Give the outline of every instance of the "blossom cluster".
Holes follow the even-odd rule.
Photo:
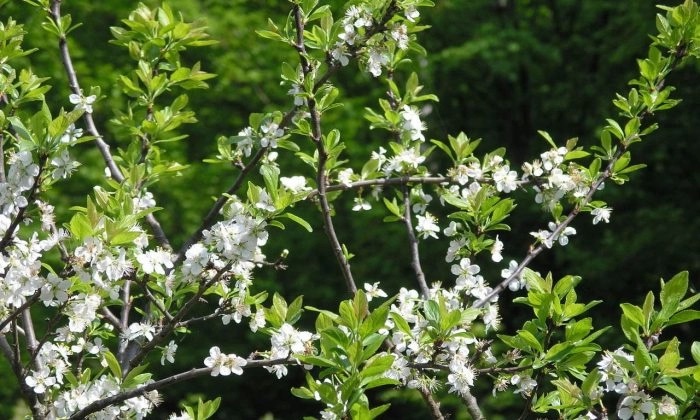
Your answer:
[[[652,417],[656,414],[670,416],[678,416],[678,408],[672,397],[663,394],[658,400],[653,399],[649,394],[642,390],[626,367],[630,362],[634,362],[634,356],[619,348],[612,352],[606,350],[597,365],[600,373],[600,385],[592,391],[591,399],[598,399],[606,392],[612,392],[620,395],[620,402],[617,409],[617,416],[624,420],[630,419],[639,420]]]
[[[284,129],[280,127],[278,123],[269,118],[262,122],[260,126],[255,129],[252,127],[247,127],[240,131],[236,137],[236,150],[245,157],[249,157],[254,147],[270,148],[274,149],[278,147],[278,141],[284,137],[285,133]]]
[[[391,61],[390,51],[386,44],[390,42],[399,50],[407,50],[409,45],[409,29],[405,22],[415,23],[420,14],[414,5],[409,4],[404,7],[403,21],[393,22],[386,34],[382,36],[380,40],[373,40],[365,47],[366,65],[367,70],[372,76],[377,77],[381,75],[383,70]],[[338,40],[330,51],[330,55],[335,62],[343,66],[347,65],[351,56],[353,47],[360,45],[360,40],[364,38],[375,23],[372,10],[365,4],[353,5],[348,8],[341,22],[341,31],[338,35]]]

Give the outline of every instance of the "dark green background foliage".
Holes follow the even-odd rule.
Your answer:
[[[460,131],[484,139],[483,150],[506,146],[511,163],[532,160],[547,147],[537,134],[537,129],[548,130],[557,141],[578,136],[580,144],[593,144],[606,116],[615,116],[610,100],[636,72],[635,58],[645,55],[649,32],[654,32],[655,1],[555,0],[438,0],[434,9],[424,12],[424,22],[433,27],[419,36],[430,55],[420,61],[420,77],[428,92],[435,92],[441,100],[425,111],[430,137],[440,139]],[[638,304],[644,291],[655,288],[659,275],[665,278],[682,269],[688,269],[696,285],[700,271],[699,206],[697,191],[700,175],[693,160],[700,155],[700,143],[695,129],[700,91],[696,69],[681,69],[670,79],[683,103],[671,112],[660,116],[660,129],[636,148],[635,157],[649,166],[634,175],[628,189],[609,184],[601,196],[615,209],[609,226],[593,226],[585,216],[575,223],[578,234],[569,246],[539,257],[532,268],[561,275],[573,273],[584,277],[579,293],[588,300],[604,300],[599,310],[604,325],[619,321],[618,304],[622,299]],[[200,163],[215,152],[217,135],[234,135],[247,124],[248,113],[290,108],[291,99],[279,82],[280,62],[294,60],[293,51],[258,37],[253,30],[265,27],[267,18],[280,22],[287,16],[287,3],[279,0],[171,0],[170,5],[190,20],[204,19],[217,45],[188,53],[189,62],[201,61],[204,70],[218,74],[210,89],[189,95],[200,123],[186,127],[189,139],[171,146],[179,161],[193,165],[182,177],[165,181],[153,191],[163,210],[157,215],[177,247],[193,231],[211,203],[210,198],[225,190],[235,175],[234,168]],[[131,64],[126,51],[109,43],[109,27],[118,24],[138,2],[132,0],[110,1],[66,1],[62,9],[84,24],[73,33],[70,45],[83,86],[99,85],[106,97],[96,106],[95,116],[114,144],[120,145],[120,135],[107,121],[126,104],[116,85],[116,75]],[[322,234],[321,223],[314,208],[294,210],[313,222],[314,235],[295,227],[273,232],[266,252],[271,258],[287,247],[290,251],[287,271],[261,271],[256,290],[276,290],[288,298],[303,294],[308,305],[331,308],[345,294],[342,279]],[[292,397],[288,389],[303,380],[300,371],[279,382],[266,372],[250,370],[243,377],[203,379],[165,390],[167,397],[155,418],[176,410],[178,400],[224,397],[217,418],[299,418],[318,409]],[[404,233],[395,225],[382,225],[381,209],[361,214],[348,212],[351,195],[336,202],[338,235],[356,256],[352,261],[355,277],[362,283],[380,281],[387,292],[396,293],[410,275]],[[374,106],[385,87],[370,76],[346,68],[337,75],[345,107],[330,114],[324,125],[340,129],[349,144],[348,157],[366,159],[370,151],[386,141],[382,134],[369,131],[362,116],[364,106]],[[39,27],[42,16],[18,0],[11,0],[0,7],[0,16],[12,16],[28,25],[27,46],[41,49],[30,57],[35,74],[51,77],[54,87],[48,95],[51,104],[67,106],[68,90],[53,39]],[[241,355],[270,344],[249,336],[244,329],[209,324],[180,344],[176,365],[161,370],[163,375],[201,364],[211,344]],[[88,143],[74,154],[84,165],[68,187],[54,193],[59,210],[83,203],[86,195],[102,177],[101,159]],[[502,238],[506,244],[506,258],[522,259],[530,239],[529,233],[547,220],[538,207],[521,205],[510,224],[514,230]],[[445,242],[422,248],[428,281],[451,280],[444,262]],[[419,395],[407,392],[392,400],[391,418],[424,418]],[[8,418],[18,396],[11,386],[6,364],[0,364],[0,418]],[[517,397],[505,395],[483,408],[488,418],[509,418],[506,407],[515,405]],[[504,308],[504,325],[517,325],[525,316],[520,308]],[[299,162],[280,162],[288,174],[309,174]],[[491,395],[484,380],[477,392]],[[395,395],[393,391],[375,396],[379,401]],[[332,1],[340,14],[344,2]],[[447,412],[458,410],[446,400]],[[616,336],[603,337],[614,344]]]

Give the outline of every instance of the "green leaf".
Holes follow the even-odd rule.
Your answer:
[[[590,155],[590,153],[582,150],[573,150],[571,151],[566,153],[565,157],[563,158],[566,160],[571,160],[580,159],[586,157]]]
[[[674,384],[671,383],[659,385],[659,387],[675,397],[680,401],[686,401],[688,397],[687,393],[681,388]]]
[[[696,364],[700,365],[700,342],[698,341],[694,341],[691,346],[691,354]]]
[[[122,373],[120,365],[113,353],[106,351],[103,355],[108,366],[114,378],[118,380],[122,378]]]
[[[128,389],[140,384],[141,375],[143,371],[144,371],[148,368],[148,364],[142,364],[132,369],[127,375],[122,383],[123,388]],[[144,374],[147,375],[151,374]]]
[[[300,388],[292,388],[291,391],[292,395],[296,396],[297,398],[304,399],[314,399],[316,394],[307,388],[303,387],[298,387]]]
[[[551,146],[551,147],[556,149],[557,147],[556,143],[553,140],[550,134],[545,131],[541,130],[538,130],[538,134],[546,140]]]
[[[565,330],[565,340],[574,342],[580,340],[587,336],[593,327],[591,318],[584,318],[572,324],[570,323],[566,325]]]
[[[644,318],[644,326],[646,330],[649,330],[651,323],[651,319],[654,312],[654,304],[655,298],[653,292],[649,291],[646,296],[643,306],[642,310]]]
[[[277,293],[274,293],[273,298],[273,304],[271,309],[276,316],[281,320],[285,320],[287,316],[287,308],[288,310],[287,304],[283,297]]]
[[[375,376],[383,375],[392,365],[395,359],[395,357],[391,354],[384,354],[382,355],[378,355],[370,359],[365,366],[360,372],[360,377],[363,379]]]
[[[277,41],[284,41],[284,38],[278,33],[272,31],[266,30],[257,30],[255,31],[260,37]]]
[[[660,299],[662,307],[659,313],[659,319],[666,321],[677,311],[680,302],[687,292],[688,286],[688,271],[684,271],[677,274],[665,284],[662,287],[660,294]]]
[[[359,330],[360,335],[363,339],[371,334],[376,333],[380,329],[384,327],[389,311],[389,306],[385,305],[382,305],[370,313],[369,315],[362,323]]]
[[[674,337],[669,343],[666,348],[665,352],[659,359],[659,370],[663,373],[668,373],[676,369],[676,368],[680,362],[679,345],[678,339]]]
[[[303,297],[304,296],[300,295],[293,300],[288,306],[286,317],[285,319],[287,323],[292,324],[296,323],[296,321],[300,318],[302,311]]]
[[[287,212],[280,216],[281,217],[285,217],[293,221],[301,226],[310,233],[314,231],[311,225],[302,218],[292,213]]]
[[[543,348],[540,342],[530,331],[524,330],[518,330],[517,336],[520,338],[532,348],[539,352],[543,352]]]
[[[394,215],[400,219],[403,217],[400,211],[398,204],[396,202],[396,198],[391,201],[390,201],[385,197],[383,197],[383,201],[387,209]]]
[[[399,314],[395,312],[391,312],[390,316],[400,331],[401,331],[409,336],[411,336],[411,328],[405,319]]]
[[[423,307],[425,315],[427,321],[436,325],[439,323],[440,317],[440,313],[438,303],[433,300],[428,300],[424,303]]]
[[[357,327],[358,319],[355,312],[352,307],[351,303],[348,301],[342,301],[339,306],[339,311],[340,317],[344,324],[345,325],[353,330]]]
[[[80,240],[82,240],[92,235],[93,231],[92,227],[89,222],[86,215],[81,213],[77,213],[73,215],[69,224],[69,228],[73,236]]]
[[[696,310],[686,310],[675,313],[665,324],[667,326],[678,324],[683,324],[700,319],[700,311]]]
[[[623,303],[619,305],[622,308],[624,315],[631,321],[635,324],[640,327],[644,327],[645,323],[645,318],[642,309],[637,306],[627,303]]]

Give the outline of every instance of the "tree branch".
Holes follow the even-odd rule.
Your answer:
[[[465,404],[473,420],[486,420],[481,410],[475,397],[471,393],[469,389],[465,387],[462,394],[460,392],[460,397]]]
[[[188,371],[179,373],[171,376],[145,385],[141,387],[126,391],[121,392],[115,395],[95,401],[77,412],[72,414],[68,419],[82,419],[89,415],[109,406],[120,403],[129,399],[140,396],[148,392],[166,387],[187,380],[211,374],[213,368],[207,367],[192,369]],[[266,366],[280,365],[285,364],[296,364],[296,362],[286,358],[285,359],[263,360],[247,360],[246,365],[241,367],[244,369]]]
[[[429,390],[421,386],[418,390],[429,408],[431,416],[434,420],[446,420],[440,410],[440,405],[433,397]]]
[[[224,274],[231,268],[232,263],[229,263],[224,267],[210,280],[201,282],[197,291],[163,327],[154,337],[154,338],[143,345],[137,353],[126,361],[126,367],[123,371],[125,376],[133,366],[137,366],[147,355],[153,348],[165,341],[177,326],[180,321],[188,314],[210,286],[219,281]]]
[[[324,146],[320,121],[321,116],[316,103],[314,95],[315,90],[309,94],[307,101],[311,123],[311,139],[316,146],[318,154],[317,173],[316,178],[318,190],[318,198],[322,214],[324,229],[343,276],[348,291],[352,296],[358,291],[355,283],[349,263],[343,251],[342,246],[338,239],[332,219],[330,206],[326,194],[328,179],[326,171],[326,165],[328,158],[328,153]],[[307,58],[303,39],[304,25],[302,11],[298,4],[293,7],[294,18],[296,27],[296,48],[299,55],[304,78],[313,78],[313,69]]]
[[[110,147],[106,142],[100,133],[95,124],[91,113],[86,112],[82,115],[88,131],[95,139],[95,143],[100,152],[112,178],[121,184],[124,180],[124,176],[116,164],[110,151]],[[65,35],[60,35],[58,45],[62,62],[67,76],[70,90],[77,95],[83,95],[72,60]],[[147,214],[146,220],[151,229],[155,239],[162,247],[169,249],[171,248],[166,235],[157,219],[151,214]],[[61,13],[61,0],[52,0],[50,5],[49,14],[50,19],[57,25],[60,25]]]
[[[176,265],[185,259],[185,254],[189,248],[201,238],[204,231],[214,225],[219,216],[219,214],[231,195],[235,194],[241,186],[246,177],[262,158],[266,152],[268,148],[260,148],[246,165],[242,169],[229,189],[217,199],[204,218],[198,228],[185,242],[181,248],[174,263]],[[291,120],[291,116],[288,118]]]
[[[26,384],[20,360],[16,356],[11,345],[7,340],[4,334],[0,334],[0,351],[9,363],[16,378],[22,394],[27,401],[34,418],[41,418],[41,405],[38,397],[31,387]]]
[[[430,295],[429,288],[427,284],[425,276],[421,266],[418,242],[412,223],[412,216],[410,198],[410,193],[405,183],[402,188],[402,192],[404,205],[404,214],[403,219],[408,237],[411,256],[411,266],[414,272],[422,294],[424,299],[428,299]]]

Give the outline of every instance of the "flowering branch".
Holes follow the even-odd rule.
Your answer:
[[[600,173],[589,189],[586,195],[568,214],[564,220],[557,224],[554,230],[549,234],[549,238],[557,238],[572,222],[580,212],[583,207],[590,203],[595,193],[601,188],[605,181],[612,177],[614,171],[615,165],[626,152],[637,133],[633,133],[629,138],[620,139],[620,143],[615,152],[608,162],[603,172]],[[531,261],[547,247],[545,243],[541,242],[535,246],[531,246],[529,251],[526,256],[517,267],[510,274],[510,275],[493,288],[484,298],[476,302],[473,306],[476,308],[482,307],[492,299],[500,294],[514,280],[522,275],[522,271],[529,265]],[[664,85],[666,76],[678,65],[683,57],[687,54],[686,50],[682,49],[677,51],[672,55],[672,59],[658,76],[658,79],[654,86],[653,90],[660,90]],[[652,115],[647,104],[644,110],[639,112],[638,118],[640,122],[647,116]]]
[[[95,125],[91,112],[84,112],[83,117],[86,124],[88,131],[95,138],[94,140],[113,179],[121,184],[124,180],[124,176],[116,164],[110,151],[110,147],[106,142]],[[65,34],[61,33],[59,36],[59,47],[61,58],[68,80],[70,88],[74,95],[82,96],[83,94],[73,64]],[[153,231],[154,237],[159,244],[165,248],[171,248],[166,234],[153,214],[149,213],[146,217],[147,222]],[[49,15],[54,24],[60,27],[61,23],[61,0],[51,0]]]
[[[200,282],[197,292],[191,296],[183,306],[179,310],[161,329],[154,337],[140,348],[138,352],[125,363],[129,368],[124,370],[124,376],[128,373],[129,369],[139,365],[148,354],[154,348],[164,342],[175,329],[180,321],[189,313],[204,294],[208,288],[220,280],[223,275],[231,268],[232,263],[229,263],[219,271],[213,278],[208,281],[204,281]]]
[[[206,367],[202,368],[197,368],[182,372],[128,391],[124,391],[115,395],[101,399],[72,414],[68,419],[82,419],[89,415],[109,406],[120,403],[129,399],[143,395],[151,391],[160,389],[181,382],[206,375],[210,375],[214,369],[213,367]],[[262,360],[246,360],[246,364],[241,366],[242,369],[247,369],[259,367],[289,364],[293,362],[286,358],[284,359]]]
[[[36,302],[39,298],[41,291],[37,290],[32,296],[28,297],[24,303],[8,315],[4,320],[0,321],[0,331],[3,331],[6,326],[11,322],[17,319],[18,316],[23,313],[24,310],[28,308]]]
[[[218,218],[221,210],[228,200],[230,196],[236,193],[243,183],[248,174],[255,168],[267,151],[267,148],[260,148],[246,165],[242,167],[241,171],[238,175],[229,189],[219,197],[203,219],[197,230],[188,238],[180,249],[175,260],[175,264],[182,262],[189,247],[199,240],[202,236],[203,232],[213,226]],[[290,112],[288,119],[291,121],[292,114]]]
[[[317,173],[318,198],[322,213],[325,232],[345,280],[347,290],[353,295],[357,292],[357,287],[353,278],[349,263],[343,251],[342,246],[339,241],[332,221],[330,205],[326,196],[326,190],[328,183],[326,168],[328,153],[323,143],[319,112],[314,95],[315,91],[310,93],[307,101],[311,122],[311,139],[315,144],[318,152]],[[295,4],[293,9],[294,19],[296,27],[296,48],[299,54],[304,78],[313,78],[313,69],[307,58],[304,43],[304,23],[300,4]]]
[[[19,225],[24,219],[26,210],[30,206],[28,205],[21,207],[5,232],[5,233],[0,241],[0,253],[5,254],[6,252],[5,248],[9,245],[13,238],[16,230]],[[39,164],[39,168],[37,173],[33,180],[33,182],[28,194],[27,203],[32,202],[37,192],[42,174],[46,164],[46,159],[42,159]]]

